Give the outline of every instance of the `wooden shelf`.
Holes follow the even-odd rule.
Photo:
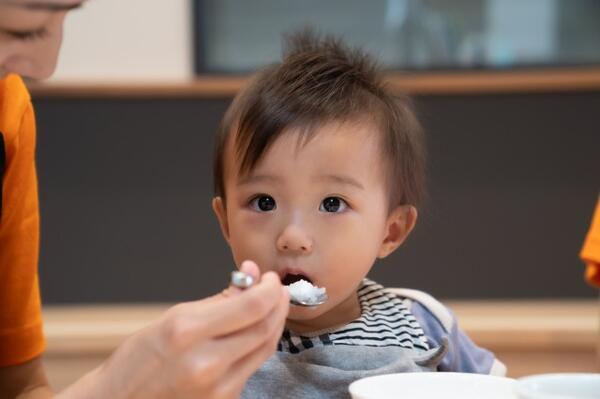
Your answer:
[[[584,350],[595,351],[600,340],[600,302],[592,300],[554,301],[449,301],[445,303],[456,313],[461,328],[476,342],[481,346],[501,349],[525,349],[530,351],[545,350]],[[44,308],[45,332],[48,342],[48,354],[87,353],[109,353],[125,338],[157,318],[169,307],[164,304],[140,305],[48,306]]]
[[[507,71],[447,72],[425,73],[391,73],[386,75],[386,79],[394,91],[418,95],[483,94],[556,92],[577,91],[600,91],[600,68],[588,68],[554,69]],[[60,82],[30,83],[29,87],[34,98],[72,97],[149,97],[153,98],[170,97],[194,97],[221,98],[234,96],[247,81],[247,76],[214,76],[201,76],[189,81],[120,83],[116,82]]]
[[[554,300],[542,301],[515,301],[458,301],[446,303],[456,314],[461,328],[479,345],[497,350],[548,351],[600,351],[600,301],[588,301],[568,300],[558,301]]]

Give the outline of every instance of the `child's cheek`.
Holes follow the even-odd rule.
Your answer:
[[[244,215],[231,225],[231,248],[237,264],[241,264],[243,260],[249,259],[256,262],[262,274],[273,269],[274,263],[271,257],[274,246],[269,229],[265,227],[268,223],[262,218],[258,218],[253,215],[248,216]]]

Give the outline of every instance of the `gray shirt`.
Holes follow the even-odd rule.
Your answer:
[[[507,369],[496,359],[492,353],[475,345],[458,327],[454,316],[446,307],[429,295],[420,291],[404,289],[387,289],[366,278],[356,290],[361,308],[361,316],[346,325],[302,335],[286,330],[278,346],[278,351],[250,378],[242,394],[242,398],[349,398],[348,385],[357,379],[375,375],[403,372],[434,371],[452,371],[504,375]]]

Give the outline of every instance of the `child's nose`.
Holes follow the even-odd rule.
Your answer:
[[[288,226],[287,226],[278,238],[276,243],[278,251],[287,252],[309,253],[312,251],[313,245],[312,241],[306,232],[299,226],[293,224]]]

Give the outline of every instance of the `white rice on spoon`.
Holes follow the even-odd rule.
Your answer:
[[[288,291],[292,299],[297,302],[306,303],[315,303],[326,294],[326,288],[322,287],[318,287],[305,280],[302,279],[287,286]]]

